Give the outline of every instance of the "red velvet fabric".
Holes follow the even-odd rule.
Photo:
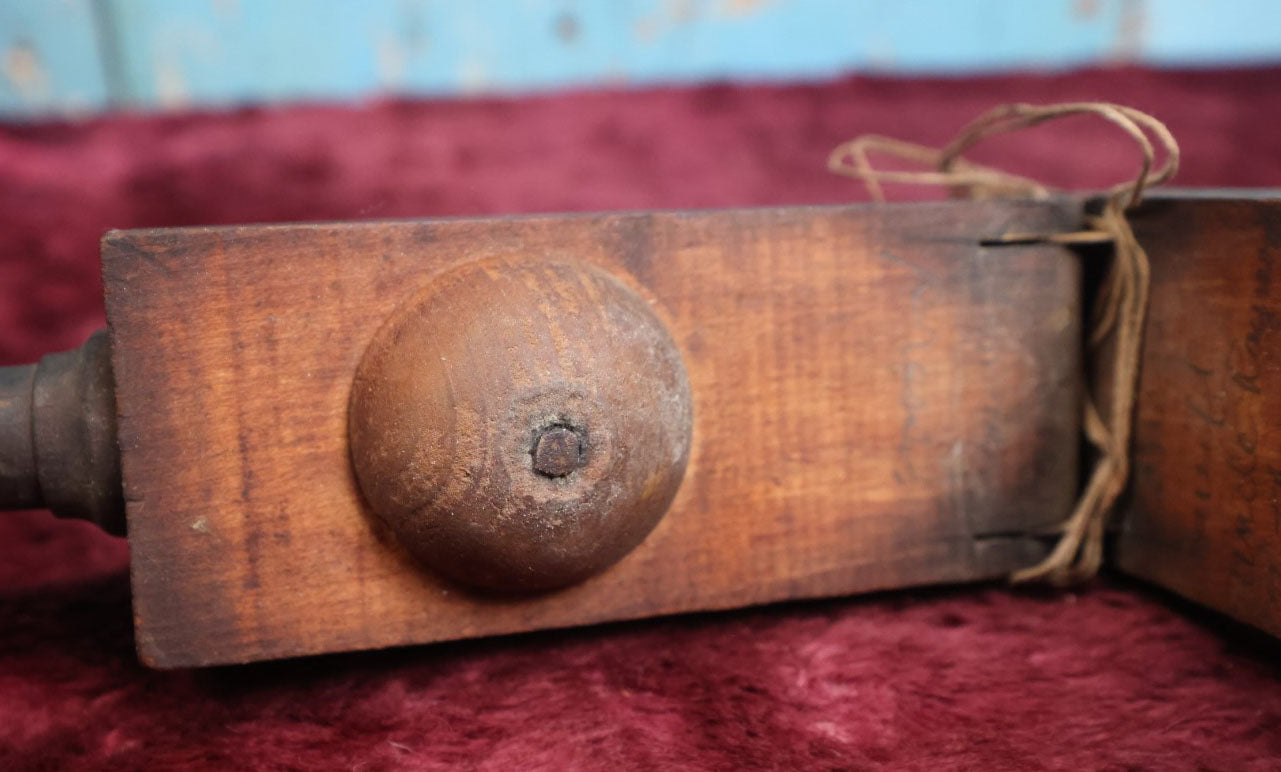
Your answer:
[[[192,672],[149,672],[133,659],[125,543],[39,512],[0,515],[0,769],[755,769],[1281,769],[1281,704],[1275,642],[1114,578],[1070,594],[1013,592],[997,587],[908,592],[445,645]],[[871,131],[939,143],[977,112],[1004,101],[1113,100],[1148,110],[1167,121],[1186,149],[1181,185],[1277,185],[1281,180],[1281,68],[1221,72],[1094,71],[1063,75],[949,79],[848,79],[822,85],[690,88],[455,102],[392,102],[353,107],[302,107],[149,118],[116,116],[79,125],[0,126],[0,364],[79,344],[102,320],[96,241],[105,229],[146,226],[655,207],[696,207],[841,201],[866,197],[857,186],[823,171],[826,151],[850,135]],[[1064,185],[1098,186],[1130,174],[1137,161],[1127,144],[1087,120],[983,147],[976,156]]]

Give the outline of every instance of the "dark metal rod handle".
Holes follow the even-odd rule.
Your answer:
[[[57,516],[91,520],[111,533],[124,534],[124,512],[109,335],[102,329],[77,349],[47,355],[37,364],[0,368],[0,509],[50,508]]]

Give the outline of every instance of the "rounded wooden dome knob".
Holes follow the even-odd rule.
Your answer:
[[[691,439],[691,394],[684,366],[673,340],[644,299],[603,270],[581,264],[492,260],[463,265],[436,278],[377,333],[358,368],[350,403],[349,428],[354,469],[365,499],[411,553],[434,569],[462,583],[495,590],[536,590],[568,585],[606,568],[639,544],[665,513],[684,475]]]

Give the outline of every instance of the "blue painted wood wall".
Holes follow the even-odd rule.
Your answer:
[[[1025,68],[1060,68],[1119,61],[1166,65],[1229,64],[1281,60],[1281,0],[0,0],[0,114],[12,116],[89,112],[116,107],[158,108],[306,99],[344,99],[382,93],[445,95],[518,92],[566,87],[739,79],[813,79],[850,71],[965,72]]]

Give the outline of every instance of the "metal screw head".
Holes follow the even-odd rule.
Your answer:
[[[532,451],[533,465],[534,470],[543,476],[555,478],[564,477],[583,466],[585,461],[582,437],[578,432],[568,426],[556,425],[541,430],[535,439]]]

